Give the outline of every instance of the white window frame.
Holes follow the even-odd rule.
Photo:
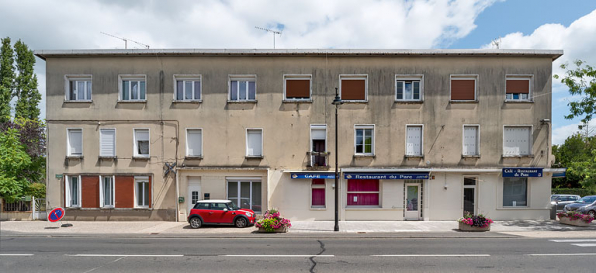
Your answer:
[[[262,128],[246,128],[245,131],[245,143],[246,141],[245,150],[246,151],[245,156],[251,158],[262,158],[264,154],[264,149],[263,145],[264,133]],[[250,130],[260,131],[261,133],[261,154],[259,155],[249,155],[248,148],[248,131],[252,131]]]
[[[505,102],[532,102],[533,100],[534,79],[534,75],[532,74],[507,74],[505,78]],[[528,98],[526,99],[521,99],[521,95],[520,94],[520,99],[512,99],[514,98],[508,99],[507,96],[507,81],[509,80],[528,80],[529,82]]]
[[[122,75],[118,75],[118,102],[147,102],[148,92],[147,78],[145,74],[120,74]],[[140,82],[145,82],[145,99],[140,99],[140,94],[141,96],[140,89],[139,91],[139,99],[133,99],[132,98],[132,91],[130,85],[129,88],[129,97],[128,101],[123,99],[123,94],[122,85],[123,81],[138,81],[139,83],[139,88],[140,88]]]
[[[203,88],[201,83],[203,83],[201,74],[173,74],[173,86],[174,84],[173,91],[174,89],[173,97],[173,101],[178,102],[202,102],[203,93],[202,95]],[[193,90],[191,91],[192,99],[186,99],[186,81],[192,81]],[[178,87],[176,82],[180,80],[183,81],[183,98],[178,100],[177,96]],[[200,98],[198,99],[194,97],[195,81],[199,81],[199,94]]]
[[[503,125],[502,132],[502,157],[532,157],[533,155],[533,125]],[[528,139],[529,145],[529,153],[527,154],[510,155],[506,155],[504,154],[505,148],[505,131],[506,127],[526,127],[530,128],[529,135],[529,141]]]
[[[477,102],[478,100],[478,91],[479,75],[477,74],[452,74],[450,75],[449,86],[449,97],[450,101],[457,102]],[[475,81],[474,86],[474,99],[472,100],[452,100],[451,97],[452,92],[451,87],[451,83],[453,79],[458,80],[473,80]]]
[[[500,202],[501,208],[505,208],[509,209],[514,208],[526,208],[530,207],[530,202],[531,190],[530,179],[527,177],[502,177],[501,182],[502,180],[501,187]],[[513,205],[509,206],[505,206],[503,200],[505,193],[505,187],[504,187],[506,178],[507,179],[518,179],[520,178],[524,178],[526,182],[526,205],[517,205],[517,203],[514,207]]]
[[[113,175],[108,175],[100,176],[102,175],[99,176],[100,182],[100,207],[103,208],[114,208],[115,206],[115,195],[116,197],[115,188],[115,176]],[[105,205],[105,200],[104,193],[105,189],[104,185],[104,181],[103,181],[105,177],[109,177],[111,178],[112,190],[112,205]]]
[[[358,124],[354,125],[354,155],[357,156],[374,156],[375,154],[375,141],[376,143],[375,137],[376,139],[375,125],[373,124]],[[363,151],[362,153],[358,153],[356,152],[357,140],[356,141],[357,135],[357,130],[359,130],[360,129],[372,129],[372,138],[371,153],[366,153],[364,152],[365,148],[363,145]],[[365,135],[363,132],[363,144],[364,146],[364,141]]]
[[[284,94],[283,100],[286,101],[312,101],[312,74],[284,74],[283,77],[283,96]],[[309,97],[305,99],[303,98],[287,98],[286,93],[286,82],[289,80],[308,80],[309,82]]]
[[[252,208],[253,194],[253,183],[261,183],[261,201],[260,199],[261,207],[261,213],[263,213],[263,196],[262,192],[264,184],[261,177],[226,177],[226,199],[233,201],[235,200],[229,198],[229,183],[231,182],[237,184],[237,207],[241,207],[240,201],[242,200],[241,193],[241,182],[249,182],[250,188],[249,195],[250,195],[249,199],[250,209],[255,210]]]
[[[83,131],[84,133],[83,128],[68,128],[66,129],[67,137],[67,157],[83,157],[84,153],[83,146],[84,148],[83,138],[84,140]],[[81,154],[79,155],[73,155],[71,150],[70,139],[70,131],[73,130],[79,130],[81,133]]]
[[[151,200],[152,200],[151,196],[153,192],[150,188],[149,192],[150,192],[149,196],[147,196],[148,200],[145,201],[147,201],[147,205],[138,206],[138,202],[137,193],[138,185],[136,184],[146,182],[148,187],[151,187],[151,183],[149,181],[149,177],[147,176],[135,176],[134,179],[134,208],[149,208],[151,204]]]
[[[100,136],[99,137],[99,157],[116,157],[116,153],[117,143],[116,144],[117,138],[117,132],[116,128],[101,128],[99,131]],[[103,155],[101,154],[102,138],[102,131],[104,131],[105,130],[110,130],[114,131],[114,145],[113,149],[114,153],[113,155]]]
[[[201,128],[187,128],[185,129],[186,135],[186,156],[189,157],[195,157],[202,158],[203,156],[203,137],[204,139],[203,133],[203,129]],[[197,155],[193,155],[189,154],[189,145],[188,131],[190,130],[196,130],[200,131],[201,136],[200,153]]]
[[[342,80],[365,80],[365,99],[363,100],[344,100],[342,99],[343,102],[368,102],[368,74],[340,74],[339,77],[339,95],[340,99],[342,96],[341,91],[342,93]]]
[[[65,82],[65,101],[70,102],[92,102],[93,92],[93,86],[92,75],[88,74],[68,74],[64,76]],[[77,82],[81,81],[86,82],[85,85],[85,98],[83,99],[75,98],[77,99],[72,99],[70,96],[70,82],[72,82],[73,81]],[[91,85],[91,93],[89,98],[86,98],[87,94],[86,90],[88,85]],[[74,85],[78,88],[78,84]]]
[[[327,199],[327,183],[326,179],[323,179],[324,183],[325,184],[319,185],[321,184],[313,185],[312,183],[312,179],[310,180],[311,188],[311,189],[309,193],[310,207],[312,209],[317,210],[321,210],[326,209]],[[313,205],[312,194],[312,190],[315,189],[324,189],[325,191],[325,204],[322,206],[315,206]]]
[[[424,124],[406,124],[405,129],[405,134],[406,132],[405,139],[405,148],[404,153],[406,157],[424,157],[425,153],[424,152]],[[421,129],[421,136],[420,151],[420,155],[409,155],[407,152],[407,145],[408,131],[408,127],[420,127]]]
[[[316,130],[324,130],[325,132],[325,152],[329,151],[328,150],[327,132],[327,128],[326,124],[312,124],[311,123],[310,128],[309,137],[310,135],[309,151],[313,152],[313,135],[312,133],[313,129]],[[314,162],[315,155],[311,155],[311,163]]]
[[[246,75],[228,75],[228,102],[253,102],[257,101],[258,86],[257,85],[257,75],[255,74],[248,74]],[[240,91],[238,86],[236,100],[232,100],[231,91],[232,93],[232,81],[242,81],[251,82],[251,81],[255,83],[255,98],[253,99],[249,99],[249,84],[246,85],[246,99],[240,99]]]
[[[80,208],[81,206],[82,201],[81,194],[82,193],[81,188],[81,176],[79,175],[65,175],[65,207],[72,208]],[[70,193],[71,177],[77,177],[77,182],[78,186],[77,191],[78,198],[77,199],[77,205],[71,205],[71,198],[72,198]]]
[[[150,158],[151,154],[151,148],[150,150],[151,142],[151,132],[150,128],[133,128],[133,157],[136,158]],[[147,155],[142,155],[138,154],[138,149],[137,142],[136,137],[137,139],[136,132],[138,130],[147,130],[148,132],[149,140],[148,138],[149,146],[148,148],[149,150]]]
[[[480,125],[478,124],[464,124],[462,127],[462,154],[463,156],[474,157],[479,157],[480,155]],[[468,155],[464,154],[465,138],[465,128],[467,127],[476,127],[477,129],[476,147],[477,153],[473,155]]]
[[[395,90],[394,99],[396,102],[422,102],[424,99],[424,74],[396,74],[395,76],[394,87]],[[413,95],[412,94],[412,99],[398,99],[397,96],[397,87],[398,81],[419,81],[419,99],[413,99]],[[405,90],[405,86],[404,85],[402,90],[406,91]],[[405,96],[405,93],[403,93],[403,96]]]

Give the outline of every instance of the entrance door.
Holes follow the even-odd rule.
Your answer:
[[[405,215],[405,220],[420,220],[420,186],[417,184],[406,184],[406,189],[405,210],[406,208]]]
[[[464,193],[463,199],[464,205],[463,212],[464,216],[467,213],[472,214],[476,214],[476,201],[475,203],[476,197],[476,182],[477,178],[473,177],[465,177],[464,180],[464,190],[463,195]]]
[[[187,201],[188,207],[188,213],[190,213],[190,211],[194,206],[200,199],[201,193],[200,178],[196,178],[190,177],[188,179],[189,184],[188,189],[188,203]]]

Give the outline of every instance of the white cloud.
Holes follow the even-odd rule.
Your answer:
[[[581,123],[572,124],[561,126],[553,129],[552,134],[552,141],[553,145],[558,145],[563,144],[568,137],[580,131],[578,127]],[[590,135],[594,135],[594,128],[596,128],[596,120],[593,120],[588,123],[588,130],[590,131]],[[585,134],[585,126],[581,131]],[[555,128],[557,124],[553,124]]]

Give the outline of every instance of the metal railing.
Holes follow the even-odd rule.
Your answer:
[[[3,206],[3,211],[8,212],[30,212],[31,210],[31,201],[16,201],[18,202],[8,203],[4,203]]]
[[[307,167],[316,168],[329,168],[329,158],[330,152],[321,152],[309,151],[307,153],[309,160],[307,166]]]

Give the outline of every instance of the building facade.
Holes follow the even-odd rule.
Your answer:
[[[269,208],[276,208],[292,220],[334,220],[335,129],[337,125],[340,178],[338,186],[340,220],[456,220],[466,211],[484,214],[496,220],[549,218],[551,176],[561,170],[548,168],[555,159],[551,153],[551,95],[552,61],[562,55],[562,51],[550,50],[52,50],[35,52],[46,62],[47,98],[47,208],[65,207],[67,220],[151,220],[184,221],[193,203],[204,199],[231,199],[241,206],[262,213]],[[336,125],[334,100],[336,87],[343,102],[339,107]]]

